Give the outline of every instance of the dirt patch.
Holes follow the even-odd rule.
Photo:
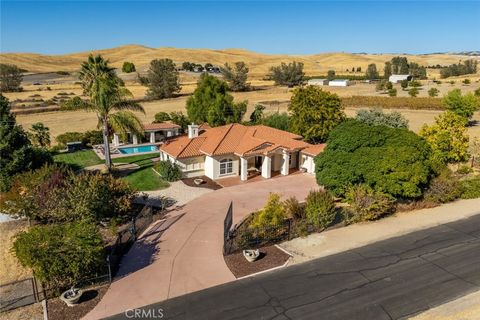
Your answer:
[[[288,260],[290,256],[286,253],[275,246],[269,246],[260,248],[260,255],[259,259],[253,262],[248,262],[243,255],[243,253],[241,252],[229,255],[224,257],[226,263],[230,270],[234,275],[237,278],[245,276],[270,269],[275,267],[282,266]]]
[[[43,308],[41,303],[37,303],[31,305],[19,308],[6,312],[0,313],[0,320],[44,320],[43,313]]]
[[[181,180],[185,185],[192,187],[201,188],[205,188],[215,190],[221,189],[222,187],[221,185],[217,184],[217,183],[206,176],[198,176],[200,177],[190,178],[185,178]],[[204,182],[202,184],[198,185],[193,181],[196,179],[202,179]]]
[[[25,220],[20,220],[16,221],[12,221],[0,223],[0,284],[4,284],[31,277],[31,272],[29,269],[22,267],[19,261],[11,250],[15,235],[19,232],[28,229],[28,222]]]
[[[68,306],[62,301],[58,298],[54,299],[48,301],[48,318],[51,320],[62,320],[67,319],[71,320],[80,319],[84,316],[97,305],[106,292],[109,286],[105,285],[100,287],[85,289],[83,294],[78,305],[71,307]]]

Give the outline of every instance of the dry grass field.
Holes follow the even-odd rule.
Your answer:
[[[238,61],[243,61],[249,65],[251,78],[263,78],[270,68],[282,62],[299,61],[305,63],[305,72],[309,75],[325,74],[327,70],[333,69],[338,73],[345,73],[346,69],[350,70],[354,67],[361,67],[364,72],[369,63],[376,63],[378,67],[383,67],[384,62],[391,59],[396,54],[361,54],[339,53],[326,53],[311,55],[299,55],[295,56],[283,55],[273,55],[263,54],[241,49],[210,50],[204,49],[152,48],[136,45],[129,45],[108,49],[62,55],[45,55],[29,53],[12,53],[0,54],[0,62],[5,63],[12,63],[31,72],[47,72],[63,70],[68,71],[77,71],[81,63],[91,53],[99,53],[109,59],[114,67],[120,68],[124,61],[132,61],[139,70],[144,70],[151,60],[158,58],[169,58],[178,64],[187,61],[204,64],[208,62],[217,65],[222,65],[227,62],[232,63]],[[472,57],[446,54],[430,54],[426,55],[405,55],[409,61],[417,62],[421,65],[447,65]]]

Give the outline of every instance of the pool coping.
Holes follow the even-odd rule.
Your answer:
[[[154,145],[159,148],[161,144],[162,143],[143,143],[141,144],[121,144],[117,147],[110,147],[111,153],[111,157],[112,159],[117,158],[129,157],[137,155],[150,154],[159,153],[159,150],[153,151],[135,153],[125,154],[121,153],[117,150],[115,149],[122,148],[129,148],[133,147],[150,146]],[[98,157],[102,160],[106,160],[103,151],[103,144],[98,144],[100,145],[95,145],[93,146],[93,150]]]

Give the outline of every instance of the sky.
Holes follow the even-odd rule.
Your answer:
[[[240,1],[176,1],[172,2],[160,1],[26,1],[0,0],[0,52],[31,52],[47,54],[62,54],[108,48],[129,44],[137,44],[155,48],[162,47],[223,49],[230,48],[241,48],[268,54],[310,54],[326,52],[409,53],[423,53],[480,50],[480,1],[355,1]]]

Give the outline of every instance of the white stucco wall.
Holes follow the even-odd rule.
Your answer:
[[[205,157],[205,175],[214,180],[223,178],[228,177],[239,175],[239,157],[234,155],[227,155],[223,156],[216,156],[212,157],[208,156]],[[220,175],[220,161],[228,158],[233,160],[233,172],[230,174]]]
[[[181,168],[183,175],[183,177],[193,177],[205,175],[204,167],[205,161],[205,157],[203,156],[197,156],[199,157],[194,157],[181,159],[177,159],[175,163]]]
[[[306,169],[308,173],[313,174],[315,173],[315,168],[314,157],[301,153],[300,157],[301,159],[301,163],[300,167]]]

